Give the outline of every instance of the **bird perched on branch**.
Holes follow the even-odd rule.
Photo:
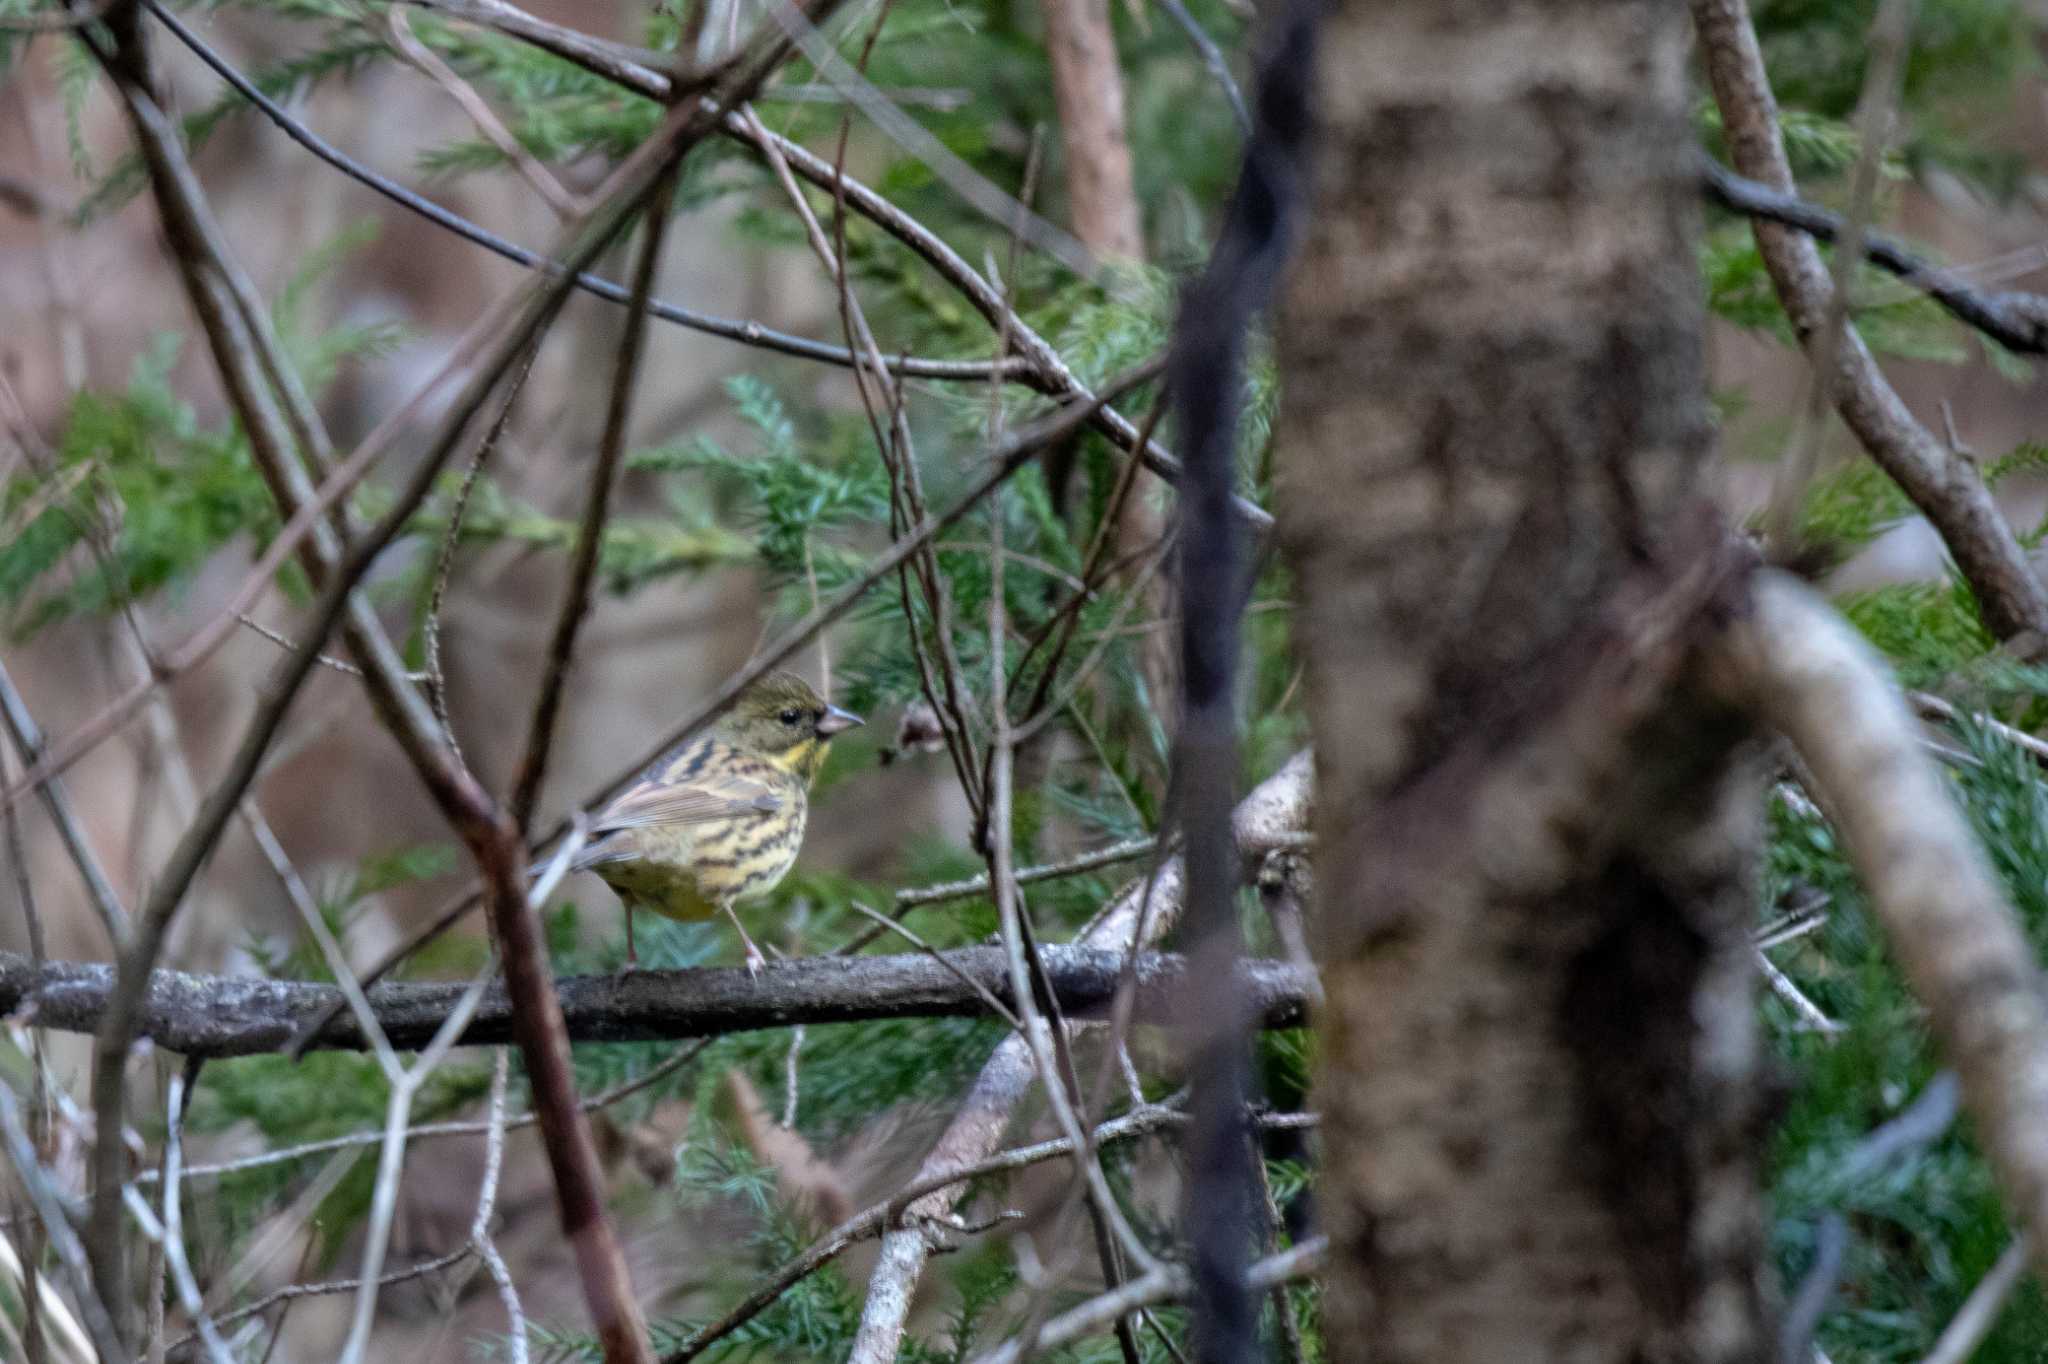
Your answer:
[[[775,672],[744,692],[718,721],[656,762],[591,821],[591,842],[572,863],[572,869],[593,871],[620,896],[626,909],[627,969],[637,964],[632,933],[633,909],[639,906],[678,920],[697,921],[725,912],[739,932],[751,973],[766,961],[737,918],[734,902],[767,893],[783,878],[795,860],[805,830],[809,790],[832,738],[864,720],[824,700],[801,677]]]

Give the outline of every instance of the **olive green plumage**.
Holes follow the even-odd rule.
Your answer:
[[[591,842],[572,865],[604,878],[627,905],[628,962],[632,960],[631,910],[637,905],[679,920],[703,920],[724,911],[739,928],[734,902],[766,893],[782,879],[796,858],[806,825],[809,787],[821,766],[829,739],[862,720],[822,699],[805,681],[791,674],[776,672],[743,693],[718,721],[656,762],[592,822]],[[750,970],[763,964],[759,951],[740,927]]]

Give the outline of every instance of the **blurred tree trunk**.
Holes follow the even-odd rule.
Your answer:
[[[1761,1215],[1754,1177],[1761,1117],[1748,942],[1760,799],[1744,726],[1689,684],[1691,646],[1741,583],[1744,566],[1702,497],[1710,427],[1703,382],[1683,5],[1541,0],[1506,10],[1468,0],[1336,0],[1325,22],[1316,108],[1323,121],[1316,207],[1281,321],[1280,538],[1299,585],[1317,770],[1319,933],[1328,999],[1320,1083],[1327,1147],[1321,1206],[1334,1243],[1327,1303],[1330,1358],[1446,1364],[1469,1360],[1700,1361],[1764,1358]]]
[[[1124,87],[1108,0],[1041,0],[1060,127],[1069,215],[1074,234],[1104,262],[1141,262],[1146,258],[1143,224],[1126,124]],[[1166,530],[1165,489],[1156,476],[1141,472],[1117,522],[1115,548],[1118,557],[1134,556],[1125,578],[1138,579],[1145,565],[1134,557],[1160,540]],[[1142,636],[1138,645],[1140,671],[1155,710],[1170,714],[1176,703],[1174,630],[1160,629]],[[1150,618],[1166,619],[1172,609],[1171,573],[1156,573],[1145,584],[1142,597]]]

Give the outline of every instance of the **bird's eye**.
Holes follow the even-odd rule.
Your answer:
[[[795,726],[802,719],[803,713],[799,708],[790,708],[782,711],[778,717],[779,721],[785,725]]]

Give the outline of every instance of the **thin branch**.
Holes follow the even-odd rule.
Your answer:
[[[561,218],[568,221],[580,215],[584,208],[525,146],[505,128],[487,102],[414,32],[402,6],[394,6],[386,12],[386,26],[400,55],[441,87],[452,98],[484,136]]]
[[[1009,310],[1000,293],[940,237],[871,188],[800,145],[763,128],[757,130],[741,111],[725,112],[720,125],[722,132],[766,156],[770,142],[796,175],[842,200],[925,261],[999,332],[1006,328],[1024,363],[1018,379],[1063,402],[1090,399],[1090,392],[1047,341]],[[669,77],[582,34],[539,19],[502,0],[461,0],[462,15],[545,50],[662,104],[672,102],[677,92]],[[1152,440],[1141,440],[1133,423],[1105,404],[1091,414],[1090,424],[1122,448],[1134,451],[1154,473],[1177,483],[1181,472],[1179,460]],[[1239,516],[1260,533],[1271,528],[1271,514],[1240,497],[1233,502]],[[837,362],[857,367],[861,361],[850,351]],[[984,363],[977,374],[984,381],[989,375]],[[449,8],[447,0],[434,0],[438,7]]]
[[[930,959],[938,963],[977,994],[994,1014],[1014,1029],[1021,1029],[1023,1025],[1018,1016],[1005,1002],[979,980],[962,970],[944,953],[909,928],[879,913],[857,900],[850,900],[850,906],[874,922],[878,931],[900,935]],[[794,1126],[793,1122],[785,1122],[784,1126]]]
[[[192,1167],[186,1172],[188,1180],[229,1175],[298,1161],[318,1155],[382,1143],[384,1135],[382,1127],[282,1148],[247,1157]],[[710,1037],[677,1052],[639,1076],[579,1102],[580,1111],[586,1114],[598,1112],[654,1085],[692,1061],[709,1045]],[[408,1142],[455,1136],[489,1135],[491,1124],[488,1119],[421,1124],[407,1129]],[[536,1125],[539,1117],[531,1111],[504,1118],[504,1129],[508,1131]],[[134,1182],[145,1185],[155,1177],[155,1171],[142,1171]]]
[[[127,938],[128,916],[78,820],[65,787],[53,777],[40,786],[43,802],[69,857],[85,885],[88,899],[111,943],[117,946]],[[32,772],[40,765],[45,752],[41,733],[4,665],[0,662],[0,716],[23,766]],[[9,794],[31,788],[26,776],[10,788]],[[12,798],[4,802],[10,819],[14,814]]]
[[[1829,384],[1839,414],[1873,458],[1932,523],[1983,606],[1987,625],[2003,640],[2026,632],[2048,638],[2048,596],[1977,470],[1928,431],[1905,406],[1852,326],[1844,331]],[[1736,170],[1784,194],[1795,188],[1777,121],[1776,107],[1746,0],[1690,0],[1701,51]],[[1833,294],[1826,267],[1813,241],[1804,234],[1758,220],[1753,227],[1767,269],[1795,332],[1806,342],[1822,328]]]
[[[472,1220],[469,1241],[492,1280],[506,1312],[508,1357],[512,1364],[526,1364],[528,1355],[526,1319],[517,1288],[490,1234],[504,1152],[505,1118],[505,1095],[509,1072],[509,1051],[499,1047],[494,1058],[492,1085],[488,1105],[485,1161],[475,1214]]]
[[[152,6],[152,13],[196,56],[293,140],[316,157],[395,204],[504,259],[534,270],[561,268],[546,257],[507,240],[384,177],[322,139],[263,92],[168,9]],[[651,300],[646,311],[664,321],[741,344],[844,367],[860,362],[844,348],[783,333],[752,321],[736,321],[709,316],[662,300]],[[991,373],[988,363],[900,357],[890,361],[891,369],[908,377],[955,382],[987,382]],[[617,282],[580,270],[574,274],[575,288],[619,305],[630,303],[630,290]],[[1028,366],[1021,360],[1007,366],[1010,377],[1021,377]]]
[[[2048,298],[2036,293],[2012,291],[1985,293],[1972,286],[1960,271],[1925,260],[1895,238],[1868,231],[1864,235],[1864,258],[1929,296],[1963,324],[1981,332],[2016,354],[2048,355]],[[1709,157],[1702,157],[1702,189],[1709,201],[1732,212],[1798,230],[1824,242],[1837,242],[1846,230],[1842,215],[1738,174]]]
[[[137,1197],[132,1205],[147,1232],[154,1231],[159,1239],[181,1307],[195,1323],[197,1333],[215,1364],[232,1364],[232,1356],[216,1324],[206,1310],[183,1240],[181,1175],[182,1165],[182,1133],[185,1102],[184,1075],[174,1075],[169,1082],[166,1098],[166,1127],[161,1220],[153,1227],[148,1207]]]
[[[1038,1334],[1036,1350],[1049,1351],[1075,1342],[1144,1307],[1191,1298],[1197,1291],[1194,1276],[1183,1266],[1167,1265],[1135,1279],[1115,1290],[1098,1296],[1049,1321]],[[1328,1251],[1327,1237],[1316,1236],[1250,1265],[1245,1274],[1246,1287],[1255,1293],[1317,1274]],[[978,1357],[973,1364],[1020,1364],[1026,1357],[1014,1341]]]
[[[391,1092],[387,1105],[386,1134],[381,1150],[366,1234],[359,1291],[348,1337],[340,1357],[341,1364],[361,1364],[373,1325],[383,1263],[396,1210],[411,1107],[423,1083],[432,1075],[465,1030],[495,973],[487,967],[460,997],[413,1065],[391,1076]]]
[[[443,614],[461,530],[474,489],[487,463],[499,447],[538,351],[538,343],[531,345],[510,382],[505,399],[491,427],[466,466],[437,551],[427,611],[422,621],[425,669],[424,687],[452,759],[465,773],[471,770],[454,727],[448,699],[448,684],[442,652]]]
[[[68,1215],[63,1197],[38,1159],[11,1086],[0,1083],[0,1137],[15,1170],[72,1285],[74,1299],[103,1364],[125,1364],[133,1358],[96,1289],[88,1255]]]
[[[922,1198],[910,1209],[924,1219],[887,1233],[869,1282],[862,1317],[848,1364],[892,1364],[898,1352],[917,1283],[934,1248],[926,1228],[929,1219],[949,1215],[958,1199],[941,1190]],[[996,1048],[955,1116],[921,1164],[919,1179],[976,1162],[998,1149],[1013,1112],[1038,1073],[1023,1038],[1012,1036]],[[1156,941],[1178,918],[1184,884],[1182,860],[1176,855],[1126,890],[1081,936],[1082,946],[1108,951],[1121,970],[1127,950]],[[1241,843],[1261,834],[1306,827],[1311,791],[1312,760],[1306,751],[1296,755],[1244,799],[1237,808],[1233,827]],[[1047,948],[1048,969],[1052,969],[1063,949]]]
[[[619,347],[602,433],[572,554],[568,585],[549,641],[545,669],[509,802],[509,813],[523,838],[543,784],[576,640],[588,611],[599,564],[613,483],[625,447],[646,335],[647,304],[659,264],[674,194],[674,175],[671,169],[658,180],[645,214],[642,245],[635,264],[631,299]],[[391,11],[395,21],[402,11]]]
[[[1813,774],[1818,794],[1840,834],[1914,992],[1929,1011],[1931,1027],[1959,1077],[1976,1132],[2023,1227],[2048,1227],[2048,998],[2031,948],[1942,776],[1918,749],[1918,725],[1879,660],[1850,625],[1794,579],[1768,571],[1758,577],[1751,612],[1730,633],[1720,662],[1731,681],[1769,723],[1785,734]]]
[[[1230,70],[1226,57],[1213,39],[1181,0],[1161,0],[1162,7],[1193,45],[1228,102],[1241,133],[1250,134],[1252,121],[1243,96]]]
[[[928,1195],[986,1175],[1005,1172],[1071,1154],[1075,1148],[1070,1138],[1062,1137],[1009,1149],[972,1163],[920,1177],[889,1198],[845,1220],[768,1275],[724,1316],[700,1328],[661,1359],[661,1364],[685,1364],[763,1312],[789,1290],[857,1242],[896,1226],[913,1204]],[[1185,1115],[1172,1108],[1156,1107],[1140,1110],[1097,1126],[1088,1136],[1096,1147],[1143,1136],[1186,1121]]]

